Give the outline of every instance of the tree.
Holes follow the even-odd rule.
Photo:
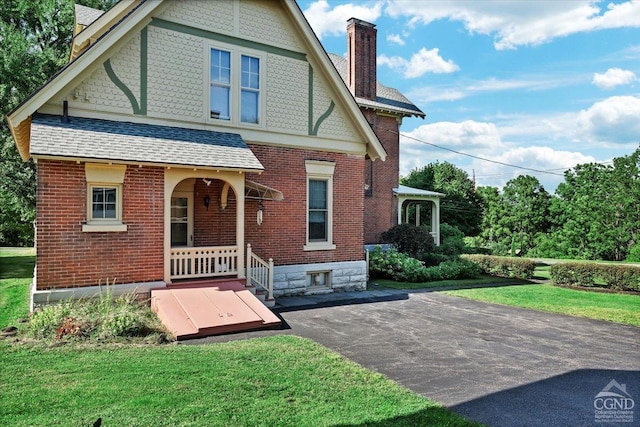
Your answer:
[[[546,233],[550,225],[548,218],[551,199],[549,194],[535,177],[527,175],[521,175],[516,178],[508,181],[503,190],[502,198],[503,210],[499,223],[510,232],[512,242],[511,246],[521,249],[521,254],[525,254],[535,247],[535,240],[538,233]]]
[[[640,150],[636,150],[632,155],[613,159],[613,165],[589,164],[579,165],[565,173],[565,182],[559,185],[556,194],[560,200],[556,209],[556,226],[548,242],[549,246],[556,248],[566,246],[568,256],[581,259],[624,260],[632,249],[640,240],[640,207],[638,203],[640,195]]]
[[[480,231],[482,211],[481,199],[476,195],[474,183],[463,170],[448,162],[435,162],[427,165],[420,169],[414,169],[405,177],[400,180],[402,184],[415,188],[439,192],[446,194],[440,205],[441,221],[457,228],[467,236],[476,236]]]
[[[0,51],[0,111],[3,117],[31,94],[64,65],[68,59],[74,21],[73,0],[4,0],[0,5],[0,40],[2,44]],[[28,245],[33,243],[33,231],[32,222],[35,217],[35,166],[32,161],[26,163],[21,160],[9,131],[6,121],[2,120],[0,127],[0,245]],[[78,2],[84,5],[105,10],[116,2],[115,0],[83,0]]]
[[[482,214],[481,231],[479,235],[479,246],[483,246],[489,248],[495,255],[506,255],[510,248],[511,234],[501,221],[503,213],[502,197],[497,187],[478,187],[477,193],[481,200],[483,210]]]

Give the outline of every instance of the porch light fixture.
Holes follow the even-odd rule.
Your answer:
[[[257,216],[256,220],[258,225],[261,225],[263,221],[263,207],[261,199],[258,204]]]
[[[208,210],[210,203],[210,198],[208,195],[204,197],[204,204],[207,210]]]

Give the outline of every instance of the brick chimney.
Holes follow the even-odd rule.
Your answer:
[[[348,55],[347,61],[348,75],[348,86],[354,96],[372,100],[376,100],[376,46],[377,32],[375,25],[355,18],[352,18],[347,21]]]

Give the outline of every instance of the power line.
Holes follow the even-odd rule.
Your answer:
[[[424,141],[417,138],[412,137],[402,133],[397,134],[411,140],[412,140],[447,151],[479,160],[501,165],[534,172],[559,176],[563,177],[565,175],[561,174],[552,172],[553,171],[542,170],[516,165],[485,158],[462,152],[445,147],[435,144]]]

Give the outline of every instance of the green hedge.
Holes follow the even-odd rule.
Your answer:
[[[476,254],[468,254],[461,257],[476,264],[481,268],[483,273],[495,276],[506,277],[510,277],[524,279],[529,279],[533,277],[536,264],[533,260],[527,259]]]
[[[416,283],[455,279],[472,278],[480,274],[480,270],[474,263],[461,259],[443,262],[437,266],[427,267],[420,261],[394,249],[389,249],[383,252],[378,246],[370,252],[369,261],[369,270],[371,278],[383,278],[403,282],[407,282]]]
[[[612,264],[584,263],[573,262],[553,264],[550,269],[551,278],[555,284],[569,286],[592,287],[604,288],[619,291],[640,291],[640,268],[636,266]]]

